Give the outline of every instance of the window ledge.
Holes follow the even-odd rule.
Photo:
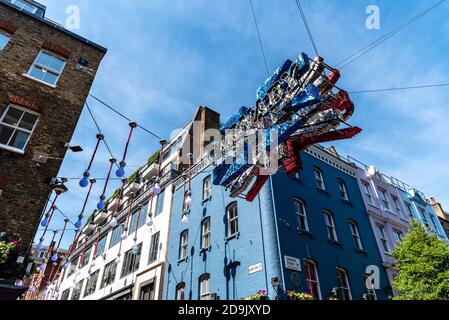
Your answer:
[[[312,232],[298,228],[297,231],[299,235],[303,235],[307,236],[311,238],[315,238],[315,236]]]
[[[342,199],[342,202],[345,203],[345,204],[350,206],[353,207],[353,205],[351,201],[350,200]]]
[[[328,193],[325,189],[317,188],[318,192],[322,193],[328,196],[330,196],[329,191]]]
[[[185,262],[188,262],[188,257],[186,257],[182,259],[179,259],[177,263],[178,263],[178,265]]]
[[[55,89],[56,87],[56,85],[53,85],[41,80],[37,79],[33,77],[28,74],[24,73],[26,74],[22,74],[22,76],[28,79],[32,80],[49,87]]]
[[[20,149],[8,146],[1,144],[0,145],[0,149],[1,149],[15,153],[23,155],[25,154],[25,151]]]
[[[204,254],[202,253],[210,252],[212,248],[212,245],[209,246],[209,247],[201,249],[200,251],[200,255]]]
[[[368,252],[363,249],[356,249],[355,247],[354,251],[358,254],[359,254],[363,255],[368,256]]]
[[[203,205],[212,200],[212,195],[202,201],[202,205]]]
[[[336,246],[340,248],[343,248],[343,246],[341,242],[328,239],[328,243],[329,243],[334,246]]]
[[[239,239],[240,237],[240,232],[238,232],[234,234],[229,236],[225,239],[225,243],[227,243],[234,239]]]

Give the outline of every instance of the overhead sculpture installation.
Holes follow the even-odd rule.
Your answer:
[[[361,128],[349,126],[340,129],[338,128],[353,116],[354,105],[346,91],[339,89],[334,89],[340,77],[340,71],[328,66],[321,57],[311,59],[304,53],[295,61],[287,60],[257,91],[256,107],[247,108],[243,107],[228,120],[220,129],[223,136],[222,145],[222,158],[213,171],[213,183],[230,189],[231,197],[242,197],[244,192],[249,189],[245,197],[248,201],[252,202],[274,171],[270,173],[265,169],[275,162],[268,152],[275,153],[278,166],[275,171],[282,166],[288,175],[293,176],[302,170],[300,152],[313,144],[352,138],[361,132]],[[255,139],[253,133],[257,132]]]

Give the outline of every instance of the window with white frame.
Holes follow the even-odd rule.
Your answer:
[[[398,215],[399,215],[401,211],[400,206],[399,200],[397,196],[392,195],[392,197],[395,209],[395,213]]]
[[[396,246],[398,245],[403,238],[403,233],[401,231],[395,230],[394,230],[393,234],[394,234]]]
[[[369,204],[374,205],[374,203],[372,191],[370,184],[367,182],[363,181],[362,183],[363,185],[365,194]]]
[[[28,75],[35,79],[46,83],[55,86],[59,79],[65,66],[66,61],[58,57],[55,54],[42,50],[29,70]]]
[[[340,194],[343,200],[348,201],[349,201],[349,198],[347,190],[346,184],[343,180],[337,179],[338,183]]]
[[[317,188],[324,191],[325,190],[326,190],[323,173],[322,172],[319,168],[315,167],[314,168],[314,175],[316,180],[317,186]]]
[[[38,114],[20,107],[13,105],[9,105],[3,114],[0,121],[0,144],[9,148],[16,150],[24,151],[29,140],[37,124],[39,118]]]
[[[341,295],[342,300],[352,300],[352,296],[349,284],[349,282],[346,270],[342,268],[338,268],[336,269],[337,273],[337,277],[342,297]]]
[[[321,292],[320,288],[319,279],[315,262],[311,260],[304,260],[304,266],[306,277],[307,286],[310,293],[314,298],[316,300],[321,300]]]
[[[305,231],[309,231],[308,221],[307,220],[307,216],[304,203],[303,201],[297,198],[293,200],[297,217],[299,229]]]
[[[380,225],[377,225],[378,230],[379,234],[379,238],[381,242],[382,246],[383,249],[385,253],[390,253],[391,250],[390,249],[389,243],[387,238],[384,226]]]
[[[179,283],[176,287],[176,300],[180,301],[185,300],[185,283],[183,282],[181,283]]]
[[[338,239],[335,226],[333,214],[330,212],[326,210],[325,209],[324,214],[325,222],[327,230],[329,240],[336,241],[338,241]]]
[[[200,300],[210,300],[210,276],[209,274],[205,274],[200,277]]]
[[[38,7],[33,5],[30,3],[26,1],[22,0],[10,0],[8,1],[19,9],[31,13],[35,14],[38,10]]]
[[[384,209],[386,210],[390,210],[390,203],[388,199],[388,196],[386,190],[382,189],[383,188],[378,188],[379,194],[383,204]]]
[[[210,222],[210,218],[207,218],[203,220],[201,224],[201,249],[208,249],[211,245],[211,239]]]
[[[7,34],[1,31],[0,32],[0,50],[3,50],[9,42],[11,38],[10,35]]]
[[[363,246],[361,241],[360,234],[359,232],[357,223],[354,221],[349,221],[349,224],[353,240],[355,248],[359,250],[363,250]]]
[[[211,186],[212,188],[211,181],[211,177],[209,174],[203,181],[203,201],[208,200],[211,196]]]
[[[230,237],[235,235],[239,232],[238,223],[238,209],[237,202],[232,202],[227,208],[227,221],[228,225],[227,226],[227,236]]]
[[[181,234],[180,239],[179,259],[180,260],[187,258],[188,254],[188,236],[189,232],[188,230],[184,230]]]

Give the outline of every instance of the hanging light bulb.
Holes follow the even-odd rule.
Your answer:
[[[137,254],[139,249],[139,246],[136,244],[135,243],[132,247],[132,252],[135,254]]]
[[[79,183],[80,187],[84,188],[88,186],[89,184],[89,176],[90,176],[89,172],[85,172],[83,175],[83,177],[80,181]]]
[[[71,264],[69,263],[71,262],[67,262],[63,265],[63,269],[65,270],[69,269]]]
[[[54,253],[51,258],[52,261],[55,262],[58,260],[58,255],[55,253]]]
[[[43,227],[44,227],[48,226],[49,222],[49,216],[47,215],[44,216],[46,217],[42,220],[41,225]]]
[[[153,190],[154,192],[154,194],[159,195],[161,192],[161,188],[157,182],[154,186]]]
[[[40,271],[45,271],[45,270],[47,266],[47,265],[48,264],[44,263],[40,265],[39,270]]]
[[[126,166],[126,164],[123,160],[121,163],[120,161],[120,165],[119,167],[116,171],[116,176],[120,178],[123,178],[125,175],[125,169],[124,169]]]
[[[190,191],[187,195],[187,196],[185,200],[185,206],[189,209],[190,209],[193,201],[191,197],[191,193]]]
[[[104,209],[106,205],[105,204],[104,199],[105,201],[106,197],[107,196],[103,195],[100,198],[100,200],[98,204],[97,205],[97,209],[102,210]]]
[[[21,280],[19,280],[16,285],[18,287],[23,287],[23,281]]]
[[[126,230],[122,233],[121,238],[121,240],[125,241],[128,237],[127,231]]]
[[[118,223],[117,219],[116,219],[114,216],[110,222],[111,229],[112,228],[113,228],[117,227]]]
[[[119,255],[118,255],[115,261],[115,262],[117,265],[120,264],[121,260],[121,256]]]
[[[35,286],[31,286],[29,289],[29,292],[33,293],[33,292],[37,291],[36,290]]]
[[[82,228],[81,227],[82,225],[82,221],[83,217],[84,216],[80,215],[77,221],[74,225],[76,229]]]
[[[149,218],[146,220],[146,225],[150,227],[153,225],[153,221],[151,217],[147,217]]]
[[[36,245],[36,249],[38,250],[42,250],[44,245],[43,242],[44,242],[44,238],[41,238],[39,243]]]
[[[187,214],[184,214],[181,221],[183,224],[187,224],[189,223],[189,219]]]

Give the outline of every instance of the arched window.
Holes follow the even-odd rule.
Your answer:
[[[326,190],[323,173],[322,172],[318,167],[314,167],[314,175],[316,180],[317,186],[317,188],[324,191]]]
[[[349,282],[346,270],[342,268],[337,268],[336,270],[337,274],[337,278],[341,294],[341,298],[344,300],[352,300],[351,290],[350,289]]]
[[[203,274],[199,279],[200,290],[199,291],[200,296],[200,300],[210,300],[210,275],[208,274]]]
[[[239,232],[238,221],[238,207],[237,202],[232,202],[234,203],[229,204],[226,210],[227,216],[227,236],[230,237],[235,235]]]
[[[307,220],[307,216],[304,203],[301,199],[297,198],[294,198],[293,200],[295,208],[296,216],[297,214],[298,225],[299,229],[305,231],[309,231],[308,221]]]
[[[321,300],[321,293],[318,274],[316,264],[314,261],[310,260],[304,260],[304,266],[306,277],[307,286],[310,293],[317,300]]]
[[[188,238],[189,230],[185,230],[181,233],[180,238],[179,259],[180,260],[187,258],[188,254]]]
[[[181,300],[185,300],[185,283],[183,282],[181,283],[179,283],[176,287],[176,300],[181,301]]]
[[[334,220],[334,215],[329,211],[325,210],[324,213],[325,222],[327,230],[327,232],[329,240],[336,241],[338,241]]]

